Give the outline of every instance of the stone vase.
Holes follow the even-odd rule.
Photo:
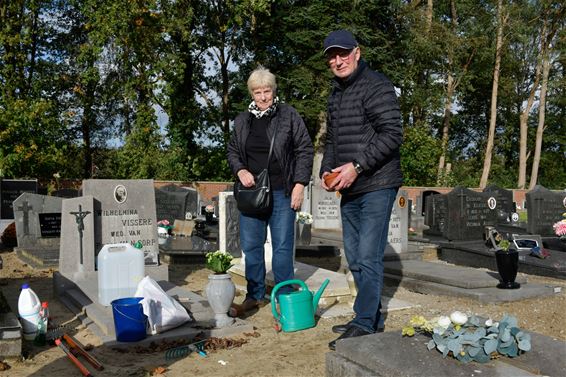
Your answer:
[[[214,313],[215,325],[218,328],[227,326],[233,323],[234,319],[229,317],[227,314],[233,302],[235,295],[235,286],[232,281],[231,276],[227,273],[222,274],[212,274],[208,276],[209,281],[206,287],[206,293],[209,304]]]
[[[520,288],[520,284],[515,282],[516,277],[518,269],[518,259],[519,255],[518,251],[513,249],[509,249],[508,251],[500,250],[496,251],[495,255],[498,271],[501,278],[501,282],[497,286],[497,288],[504,289],[515,289]]]
[[[311,224],[307,224],[297,223],[295,232],[296,232],[295,236],[297,243],[297,245],[305,246],[309,246],[311,242]]]

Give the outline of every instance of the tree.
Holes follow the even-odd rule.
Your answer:
[[[495,53],[495,62],[493,72],[490,115],[489,128],[487,143],[485,148],[485,152],[483,168],[479,186],[482,189],[487,186],[492,160],[492,155],[495,137],[495,132],[497,116],[497,105],[499,82],[502,50],[503,46],[503,32],[508,16],[505,12],[502,0],[498,0],[497,7],[497,31]]]

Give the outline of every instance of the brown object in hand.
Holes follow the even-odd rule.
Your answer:
[[[331,187],[335,179],[339,174],[339,172],[332,172],[324,177],[324,180],[327,187]]]

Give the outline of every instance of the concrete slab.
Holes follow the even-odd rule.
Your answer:
[[[495,272],[451,265],[444,263],[413,260],[402,260],[404,261],[384,262],[384,271],[388,273],[419,280],[423,280],[451,286],[469,289],[480,288],[488,288],[495,287],[499,282],[499,275]],[[520,275],[516,277],[516,282],[523,284],[527,283],[527,277]]]
[[[494,253],[490,251],[481,241],[455,242],[441,241],[435,240],[441,249],[440,256],[441,259],[450,263],[473,267],[482,267],[497,271],[496,263]],[[562,279],[566,279],[566,253],[558,251],[550,250],[551,256],[545,259],[541,259],[529,255],[529,251],[519,251],[519,272],[530,274],[552,277]]]
[[[325,306],[332,304],[337,301],[350,301],[351,294],[346,277],[344,274],[320,268],[299,262],[295,262],[295,278],[304,281],[311,291],[317,291],[326,278],[331,280],[322,295],[320,305]],[[241,262],[239,258],[234,260],[235,265],[228,271],[235,279],[239,285],[246,285],[245,280],[245,267]],[[270,263],[266,263],[266,283],[269,289],[273,288],[275,285],[274,277]]]
[[[316,291],[327,277],[330,281],[322,296],[316,314],[323,318],[331,318],[341,316],[349,316],[353,315],[352,304],[353,306],[353,300],[349,286],[345,275],[343,274],[298,262],[295,262],[295,278],[305,281],[311,291]],[[382,312],[386,312],[415,307],[414,304],[401,300],[384,296],[382,300],[383,307]],[[245,275],[244,266],[236,259],[236,265],[231,268],[229,272],[238,281],[237,288],[245,291]],[[270,265],[267,269],[266,281],[269,291],[275,284]]]
[[[253,332],[253,326],[244,320],[236,319],[232,325],[221,328],[214,328],[214,315],[209,306],[208,301],[201,296],[177,286],[167,281],[157,281],[167,294],[176,298],[193,316],[195,320],[177,328],[160,334],[152,335],[139,342],[126,343],[116,341],[112,311],[111,307],[105,307],[92,300],[87,293],[83,292],[84,284],[80,287],[56,271],[53,278],[54,290],[59,296],[61,300],[73,313],[78,315],[84,325],[100,338],[103,343],[110,346],[117,347],[148,346],[151,342],[180,339],[189,341],[196,338],[219,337],[226,337],[245,332]],[[85,288],[92,296],[94,289]]]
[[[0,358],[13,357],[21,357],[22,344],[21,325],[16,316],[13,312],[9,312],[5,313],[0,313]]]
[[[325,308],[319,307],[316,314],[322,318],[333,318],[343,316],[354,316],[353,307],[353,302],[337,302]],[[385,313],[412,308],[421,306],[406,301],[390,297],[382,296],[382,307],[381,312]]]
[[[19,259],[33,267],[41,269],[42,268],[56,267],[59,263],[59,249],[35,249],[23,248],[15,247],[14,250],[18,256]]]
[[[397,275],[385,273],[383,278],[387,283],[403,287],[409,290],[423,294],[444,295],[458,297],[465,297],[486,303],[491,303],[515,301],[531,298],[550,296],[561,293],[560,287],[549,286],[538,284],[530,283],[522,285],[520,289],[514,289],[510,290],[494,288],[483,288],[469,289],[451,286],[438,283],[404,277]]]
[[[436,350],[428,351],[426,344],[430,338],[422,335],[418,335],[414,337],[402,337],[399,330],[342,340],[337,343],[335,352],[326,353],[326,376],[331,377],[354,376],[418,377],[423,376],[453,377],[458,376],[479,376],[502,377],[531,376],[543,375],[550,376],[563,376],[566,369],[566,343],[535,333],[531,333],[533,350],[513,359],[503,357],[485,364],[472,362],[467,364],[462,363],[452,358],[445,358]]]

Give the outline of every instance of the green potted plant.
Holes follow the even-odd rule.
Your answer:
[[[233,256],[228,253],[218,250],[206,254],[206,267],[215,273],[208,276],[209,281],[206,287],[206,293],[208,301],[214,313],[215,319],[215,326],[218,328],[227,326],[233,323],[234,319],[229,317],[227,314],[233,302],[235,295],[235,287],[231,279],[231,275],[226,272],[232,267]]]

